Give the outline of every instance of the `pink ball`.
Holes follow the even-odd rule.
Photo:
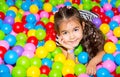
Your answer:
[[[10,74],[12,72],[13,66],[9,64],[5,65],[10,69]]]
[[[110,3],[106,3],[103,7],[104,10],[107,11],[112,9],[112,5]]]
[[[35,14],[36,20],[39,21],[40,20],[40,16],[37,14]]]
[[[120,51],[116,51],[113,55],[114,57],[118,54],[120,54]]]
[[[118,42],[118,38],[114,36],[109,36],[108,39],[109,39],[114,43],[116,44]]]
[[[22,54],[22,56],[27,56],[28,58],[32,58],[34,56],[34,52],[28,51],[24,51]]]
[[[100,8],[100,12],[103,13],[104,13],[104,12],[103,8]]]
[[[33,43],[27,43],[24,47],[25,52],[26,51],[35,52],[36,47],[35,46]]]
[[[118,15],[114,16],[112,19],[112,21],[115,21],[119,23],[120,25],[120,16]]]
[[[113,31],[111,30],[105,35],[108,37],[113,36]]]
[[[11,34],[15,36],[18,34],[16,33],[12,30],[10,34]]]
[[[8,51],[9,47],[10,47],[8,42],[4,40],[0,40],[0,46],[2,46],[6,48]]]
[[[100,64],[101,65],[97,65],[97,70],[100,68],[104,67]]]
[[[28,11],[24,12],[24,15],[29,15],[30,13],[31,12]]]
[[[40,14],[40,18],[46,17],[47,19],[49,16],[48,12],[44,11],[43,10]]]
[[[1,57],[0,58],[0,64],[3,64],[3,61]]]
[[[58,9],[65,6],[64,4],[61,4],[57,6]]]
[[[102,65],[103,67],[109,70],[109,72],[113,72],[116,68],[116,66],[114,62],[110,60],[107,60],[103,62]]]
[[[77,77],[89,77],[89,75],[85,74],[81,74]]]

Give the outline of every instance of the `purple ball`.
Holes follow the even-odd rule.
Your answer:
[[[21,56],[24,50],[25,49],[21,46],[15,46],[11,49],[14,50],[16,53],[17,51],[18,56]]]
[[[96,26],[98,29],[101,24],[102,23],[100,18],[94,18],[92,21]]]
[[[4,20],[4,22],[10,24],[11,26],[14,22],[14,18],[10,16],[6,16]]]
[[[119,5],[118,10],[120,13],[120,7]]]

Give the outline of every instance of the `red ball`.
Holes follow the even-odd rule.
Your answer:
[[[94,2],[100,3],[100,0],[91,0]]]
[[[76,76],[72,74],[68,74],[63,77],[74,77]]]
[[[56,41],[56,37],[52,35],[47,34],[44,40],[47,41],[47,40],[51,40]]]
[[[24,28],[23,33],[27,34],[28,30],[27,28]]]
[[[38,44],[38,39],[34,36],[32,36],[28,38],[27,41],[29,43],[33,43],[36,47]]]
[[[99,16],[102,20],[106,15],[104,13],[100,13]]]
[[[105,15],[102,19],[102,23],[107,23],[108,25],[111,20],[110,17],[106,16]]]
[[[92,8],[92,12],[98,14],[100,14],[100,10],[101,10],[99,6],[95,6]]]
[[[112,40],[108,39],[104,42],[114,42]]]
[[[80,4],[80,0],[72,0],[72,3],[79,4]]]
[[[46,30],[48,30],[48,31],[52,29],[54,29],[54,23],[50,22],[48,22],[45,26]]]
[[[48,12],[49,16],[48,18],[50,18],[53,14],[53,12]]]
[[[23,32],[24,30],[24,24],[20,22],[17,22],[13,24],[13,31],[17,33]]]
[[[119,15],[119,13],[118,8],[112,8],[112,10],[114,13],[114,15]]]
[[[6,15],[2,12],[0,12],[0,19],[4,20],[5,16]]]
[[[5,47],[1,46],[0,47],[0,58],[4,59],[2,58],[4,58],[4,54],[6,53],[7,49]]]
[[[44,28],[45,26],[44,22],[40,21],[39,21],[35,24],[38,25],[42,25]]]
[[[48,66],[44,65],[43,64],[40,68],[40,70],[41,74],[45,74],[48,75],[50,71],[50,68]]]

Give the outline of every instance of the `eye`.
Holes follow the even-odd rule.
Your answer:
[[[62,32],[63,35],[65,35],[69,32]]]
[[[75,28],[74,31],[79,31],[79,29],[77,28]]]

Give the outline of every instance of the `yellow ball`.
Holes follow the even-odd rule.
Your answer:
[[[40,72],[39,68],[35,66],[32,66],[28,68],[27,71],[27,77],[39,77],[40,76]]]
[[[18,10],[15,6],[12,6],[8,9],[14,11],[17,15]]]
[[[104,34],[108,33],[110,29],[109,25],[105,23],[104,23],[100,25],[100,29],[103,33]]]
[[[40,58],[45,58],[48,54],[48,52],[44,46],[41,46],[37,48],[36,51],[36,56]]]
[[[50,17],[50,22],[54,23],[54,15],[53,15],[51,16]]]
[[[113,32],[116,37],[120,37],[120,27],[116,27],[113,31]]]
[[[75,64],[76,63],[72,60],[69,59],[65,61],[64,64],[65,66],[69,66],[74,68]]]
[[[114,43],[110,42],[107,42],[104,46],[104,51],[107,53],[112,54],[116,51],[116,47]]]
[[[44,3],[43,8],[46,12],[51,12],[52,10],[52,5],[49,3]]]
[[[56,55],[55,55],[54,59],[55,63],[57,61],[64,63],[66,59],[65,55],[61,53],[60,53]]]
[[[45,42],[45,45],[44,45],[48,52],[53,52],[56,48],[56,44],[53,40],[49,40]]]
[[[74,74],[74,68],[69,66],[63,66],[62,71],[63,76],[67,75],[68,74]]]
[[[21,19],[19,17],[15,17],[14,21],[15,19],[15,22],[21,22]]]
[[[34,29],[32,29],[28,31],[27,34],[28,37],[32,36],[36,36],[35,35],[36,30]]]
[[[83,4],[80,4],[79,7],[80,10],[83,10]]]
[[[30,8],[30,12],[34,14],[36,14],[39,10],[38,6],[36,5],[31,5]]]
[[[21,9],[20,8],[18,12],[23,15],[24,15],[24,11]]]

